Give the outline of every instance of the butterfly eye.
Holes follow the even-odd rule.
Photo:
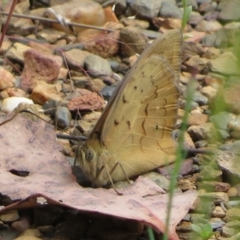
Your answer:
[[[95,155],[93,150],[88,148],[85,153],[85,158],[88,162],[89,161],[93,160],[94,156]]]

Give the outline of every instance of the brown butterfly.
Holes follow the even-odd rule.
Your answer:
[[[177,109],[179,93],[178,86],[178,81],[181,62],[182,35],[180,31],[175,29],[167,32],[154,41],[150,46],[146,48],[127,75],[121,84],[116,90],[84,146],[79,150],[77,158],[81,168],[89,179],[97,186],[102,186],[109,182],[124,180],[128,178],[154,169],[163,165],[169,164],[175,160],[176,143],[172,137],[172,133],[177,117]]]

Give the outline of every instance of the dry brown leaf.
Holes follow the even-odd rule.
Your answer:
[[[0,124],[0,143],[2,147],[0,149],[0,170],[1,178],[0,193],[9,197],[13,200],[18,200],[20,201],[6,207],[1,208],[0,213],[13,208],[28,207],[46,203],[67,206],[78,210],[104,214],[129,219],[137,220],[153,227],[158,231],[162,232],[164,229],[164,224],[168,200],[168,195],[158,186],[148,178],[140,177],[130,187],[120,190],[124,195],[118,196],[113,189],[106,189],[100,188],[96,189],[88,188],[83,188],[76,183],[75,178],[71,171],[71,167],[60,152],[60,148],[55,139],[55,134],[52,126],[41,120],[33,121],[26,114],[20,113],[11,120],[12,115],[7,115],[8,122],[1,124],[2,118]],[[175,228],[178,223],[186,214],[196,198],[197,192],[191,190],[184,193],[176,193],[174,197],[171,219],[170,230],[170,240],[179,240],[175,232]],[[19,176],[13,173],[24,173],[28,176]]]

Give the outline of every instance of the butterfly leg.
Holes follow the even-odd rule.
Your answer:
[[[108,169],[107,165],[104,163],[104,164],[98,172],[97,177],[98,179],[101,174],[103,170],[104,169],[105,169],[107,174],[112,187],[118,195],[122,195],[123,194],[119,192],[116,188],[114,184],[111,176]]]
[[[112,175],[117,166],[120,166],[121,169],[125,177],[125,178],[130,185],[131,183],[125,171],[124,170],[124,169],[121,163],[117,162],[112,169],[110,173]]]

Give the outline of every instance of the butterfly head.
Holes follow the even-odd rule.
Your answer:
[[[80,147],[79,147],[77,151],[77,155],[76,158],[80,166],[80,167],[85,174],[88,179],[89,177],[89,180],[93,181],[93,178],[95,178],[96,166],[96,151],[92,148],[85,145]]]
[[[77,150],[77,156],[76,156],[79,163],[80,167],[86,176],[94,185],[98,186],[102,186],[108,183],[108,177],[103,174],[103,165],[101,159],[102,154],[86,144],[82,147]]]

